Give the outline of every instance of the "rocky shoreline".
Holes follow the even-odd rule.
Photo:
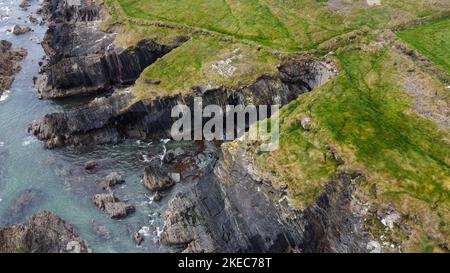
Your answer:
[[[222,88],[208,89],[196,86],[190,95],[179,95],[136,102],[128,90],[116,88],[133,84],[144,68],[185,41],[183,36],[173,45],[161,45],[152,40],[141,41],[134,47],[127,49],[113,48],[114,34],[100,31],[96,26],[104,16],[102,7],[83,0],[80,6],[70,6],[63,0],[45,0],[43,10],[49,26],[43,45],[49,58],[39,90],[41,98],[52,99],[99,94],[107,95],[95,99],[86,106],[67,112],[53,113],[33,122],[28,131],[45,143],[45,148],[56,148],[120,143],[123,139],[150,139],[167,135],[172,123],[171,110],[174,105],[181,103],[193,107],[194,97],[202,97],[204,104],[233,105],[243,104],[266,105],[273,104],[286,105],[303,93],[311,91],[336,76],[338,71],[334,61],[317,60],[310,56],[301,54],[288,59],[279,66],[277,74],[261,76],[254,83],[234,89]],[[200,142],[191,150],[179,152],[169,151],[157,162],[158,168],[152,165],[143,170],[144,176],[143,184],[154,193],[153,200],[157,202],[165,195],[164,191],[180,182],[187,186],[170,201],[165,217],[165,224],[160,239],[163,244],[172,247],[174,251],[193,252],[367,252],[368,239],[363,230],[360,217],[353,201],[352,188],[364,175],[360,173],[342,172],[327,186],[314,205],[302,210],[291,208],[285,187],[280,189],[264,178],[253,165],[245,151],[228,143]],[[113,218],[122,218],[133,211],[135,207],[117,199],[112,191],[94,196],[93,202]],[[138,233],[134,238],[138,245],[143,241]]]
[[[0,42],[0,97],[4,91],[10,88],[15,78],[15,74],[21,70],[21,66],[20,64],[22,60],[26,57],[27,53],[26,49],[18,48],[13,48],[11,43],[2,39]]]

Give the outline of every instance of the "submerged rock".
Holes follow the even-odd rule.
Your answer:
[[[150,190],[153,191],[158,191],[167,189],[171,187],[175,184],[174,180],[169,177],[158,164],[153,164],[151,165],[146,167],[145,170],[143,180],[144,185]]]
[[[26,9],[31,6],[31,5],[28,0],[23,0],[19,5],[20,8],[25,9]]]
[[[49,253],[74,252],[78,253],[83,252],[89,252],[87,245],[79,236],[73,227],[57,216],[47,211],[43,211],[31,217],[25,224],[18,224],[5,228],[0,228],[0,252],[7,253],[19,253],[23,252],[30,253]]]

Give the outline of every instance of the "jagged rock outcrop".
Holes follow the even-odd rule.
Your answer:
[[[31,5],[28,0],[23,0],[19,5],[20,8],[25,9],[26,9],[31,6]]]
[[[207,90],[199,87],[190,94],[186,95],[179,95],[152,100],[133,102],[131,94],[117,92],[108,98],[97,99],[88,106],[70,112],[48,114],[43,119],[33,122],[29,131],[45,142],[46,147],[50,148],[66,146],[92,145],[97,144],[116,143],[125,138],[140,139],[163,135],[167,136],[172,125],[176,119],[171,117],[171,108],[178,104],[184,104],[193,107],[195,97],[202,97],[204,105],[215,104],[225,107],[227,105],[269,105],[278,104],[282,106],[297,98],[301,94],[309,91],[319,86],[335,76],[337,72],[334,64],[315,60],[308,56],[301,56],[287,62],[280,67],[278,75],[260,77],[255,83],[235,89],[222,88]]]
[[[71,253],[89,252],[87,245],[79,236],[73,227],[57,216],[47,211],[42,211],[33,216],[24,224],[16,224],[6,228],[0,228],[0,252],[5,253],[16,253],[20,252],[33,253],[54,253],[73,252]]]
[[[5,90],[9,89],[13,82],[16,74],[21,68],[20,62],[24,59],[27,54],[26,49],[18,48],[20,49],[13,49],[11,43],[4,40],[0,40],[0,96]]]
[[[12,32],[15,35],[20,35],[25,34],[32,31],[32,29],[30,27],[26,26],[27,27],[22,27],[18,25],[15,25]]]
[[[39,88],[41,98],[59,98],[91,94],[108,91],[115,85],[125,85],[134,83],[143,70],[157,59],[179,45],[178,43],[171,45],[162,45],[153,40],[144,40],[137,43],[137,45],[126,49],[114,48],[113,41],[115,37],[115,33],[107,33],[99,30],[97,26],[105,11],[102,5],[98,5],[90,1],[76,1],[55,0],[47,1],[44,5],[48,20],[49,28],[44,37],[43,46],[45,51],[49,58],[49,62],[44,69],[45,73]]]
[[[214,169],[189,188],[178,194],[171,201],[165,217],[166,223],[160,240],[166,245],[178,247],[185,252],[352,252],[366,252],[367,240],[362,232],[360,219],[352,211],[351,200],[352,186],[359,175],[343,173],[330,183],[318,199],[316,204],[304,210],[297,210],[290,207],[284,191],[277,189],[259,175],[246,158],[243,151],[239,150],[232,152],[225,150],[223,157],[218,161]]]

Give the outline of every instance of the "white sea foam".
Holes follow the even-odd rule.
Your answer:
[[[0,142],[0,147],[4,147],[4,142]]]
[[[1,96],[0,97],[0,102],[3,101],[5,101],[9,96],[10,92],[9,90],[5,90]]]

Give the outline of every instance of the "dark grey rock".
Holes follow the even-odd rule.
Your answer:
[[[15,25],[13,29],[13,34],[17,35],[21,35],[32,31],[32,29],[31,28],[26,26],[27,27],[22,27],[18,25]]]
[[[130,214],[134,212],[135,210],[134,206],[126,203],[127,202],[122,202],[112,193],[103,193],[101,194],[97,194],[93,197],[92,201],[97,207],[109,214],[111,218],[116,219],[123,218]]]

